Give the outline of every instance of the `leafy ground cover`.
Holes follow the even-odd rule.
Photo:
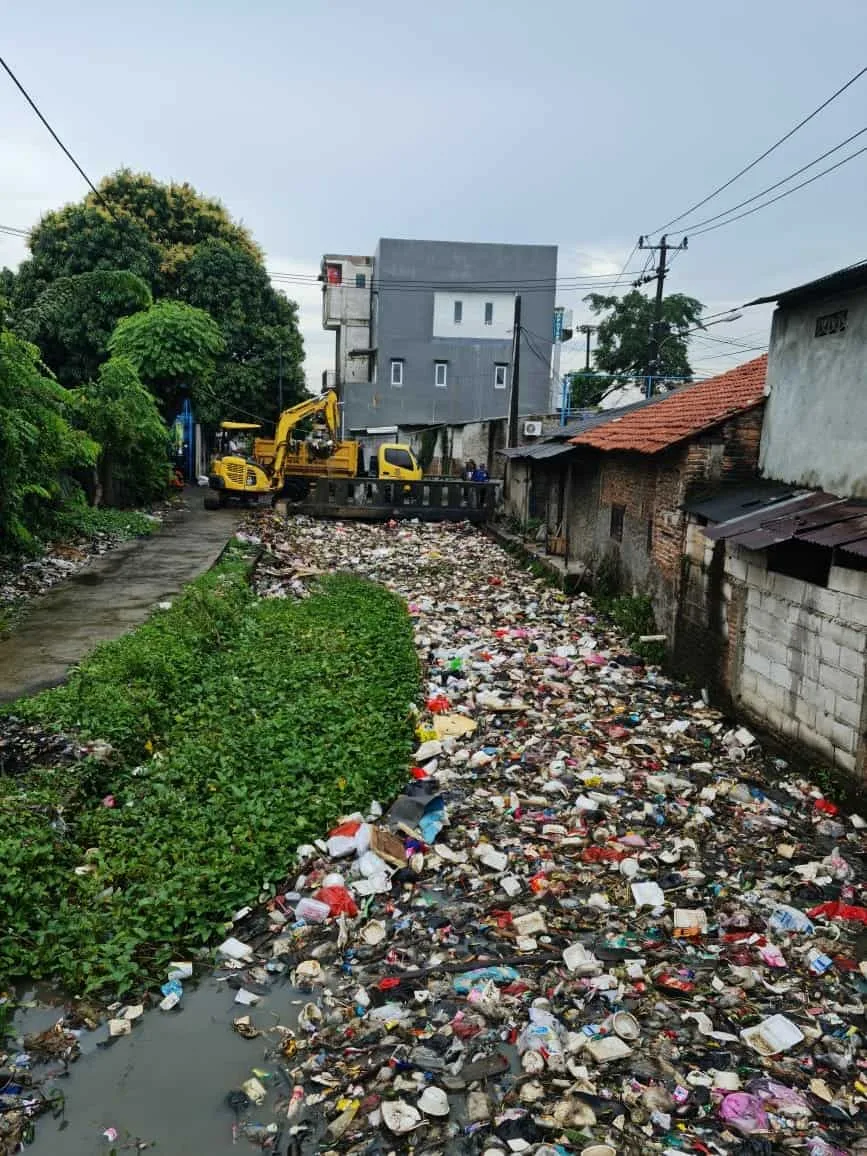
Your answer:
[[[123,994],[162,974],[165,963],[201,948],[233,911],[282,879],[296,845],[317,835],[341,813],[393,792],[402,782],[413,744],[409,708],[417,696],[419,672],[409,617],[399,597],[352,576],[330,576],[305,601],[258,600],[248,586],[245,561],[231,558],[187,588],[173,606],[130,635],[96,649],[65,686],[13,706],[15,717],[111,743],[115,753],[107,762],[89,757],[71,766],[29,770],[0,780],[0,978],[58,978],[67,988]]]

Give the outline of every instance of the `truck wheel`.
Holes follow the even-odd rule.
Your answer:
[[[221,503],[219,495],[210,491],[204,497],[204,509],[208,511],[214,511],[220,508],[223,503]]]

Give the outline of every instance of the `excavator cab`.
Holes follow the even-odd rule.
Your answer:
[[[215,509],[225,505],[230,497],[237,497],[247,501],[271,494],[272,489],[270,477],[259,461],[249,455],[254,433],[262,428],[259,423],[224,421],[217,432],[213,457],[209,469],[210,492],[204,498],[205,509]]]

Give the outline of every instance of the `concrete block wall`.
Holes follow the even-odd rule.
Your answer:
[[[828,589],[767,570],[765,553],[728,547],[725,571],[730,582],[743,585],[746,594],[740,645],[740,663],[734,674],[733,697],[754,717],[789,740],[795,740],[847,772],[854,772],[862,756],[862,713],[865,684],[865,644],[867,640],[867,573],[833,566]]]

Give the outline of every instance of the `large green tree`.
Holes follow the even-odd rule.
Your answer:
[[[18,316],[15,325],[17,332],[38,346],[44,362],[51,367],[61,384],[67,387],[74,387],[95,379],[107,355],[108,341],[119,319],[149,307],[152,303],[151,292],[143,279],[134,273],[115,270],[100,270],[58,278],[42,291],[33,304]]]
[[[592,313],[599,318],[594,356],[595,369],[604,373],[626,377],[642,376],[647,371],[648,355],[654,320],[654,301],[634,289],[622,297],[591,294],[584,298]],[[655,376],[690,379],[693,374],[688,359],[688,331],[700,326],[703,304],[696,299],[682,294],[673,294],[663,299],[662,322],[660,329],[660,347]]]
[[[99,446],[84,432],[73,428],[67,419],[74,402],[67,391],[43,372],[39,360],[39,350],[0,326],[0,551],[5,553],[33,547],[38,534],[49,526],[52,513],[75,486],[70,474],[95,465]]]
[[[215,366],[225,347],[219,327],[206,311],[182,302],[164,300],[156,303],[148,309],[120,319],[108,343],[108,348],[113,356],[127,359],[161,404],[164,415],[169,418],[177,412],[187,392],[198,411],[211,413],[219,407],[220,399],[212,385]]]
[[[143,279],[155,299],[176,299],[207,309],[219,325],[225,344],[219,358],[213,384],[221,416],[244,416],[244,411],[272,420],[277,411],[277,380],[281,349],[284,371],[284,401],[288,404],[303,395],[303,350],[296,307],[272,287],[265,270],[263,255],[246,228],[234,221],[220,201],[202,196],[189,183],[161,183],[149,175],[122,170],[104,179],[98,188],[110,210],[92,192],[80,202],[47,214],[35,227],[29,239],[30,255],[15,276],[12,305],[17,315],[34,306],[41,294],[59,279],[97,270],[124,270]],[[50,360],[46,361],[56,373],[61,367]]]
[[[99,443],[98,474],[102,501],[110,505],[132,505],[152,501],[164,495],[167,488],[169,469],[168,452],[169,432],[162,420],[154,397],[143,385],[132,362],[125,357],[113,357],[100,367],[97,380],[85,383],[74,395],[74,413],[76,422]]]

